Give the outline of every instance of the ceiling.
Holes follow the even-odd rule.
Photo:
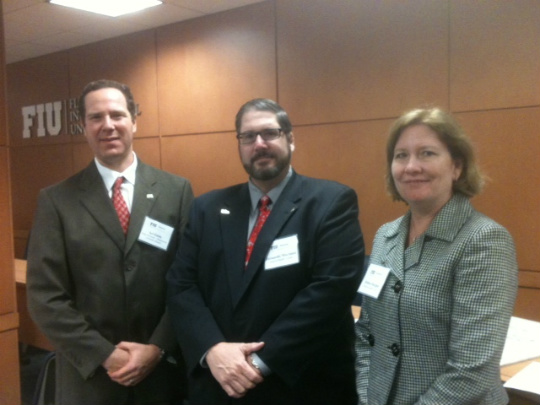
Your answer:
[[[2,2],[4,25],[4,35],[6,55],[6,63],[11,63],[59,51],[102,40],[198,17],[263,1],[264,0],[164,0],[162,5],[156,6],[146,10],[114,18],[51,4],[46,0],[0,0]]]

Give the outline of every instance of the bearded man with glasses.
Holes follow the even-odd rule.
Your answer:
[[[363,237],[358,220],[359,210],[355,190],[336,182],[311,178],[297,174],[291,167],[291,159],[295,146],[291,123],[285,110],[271,99],[254,99],[243,105],[235,118],[240,159],[249,177],[249,182],[206,193],[194,200],[180,249],[168,274],[169,292],[168,304],[176,335],[185,355],[188,369],[190,404],[301,405],[356,405],[354,363],[354,338],[351,305],[360,282],[364,253]]]

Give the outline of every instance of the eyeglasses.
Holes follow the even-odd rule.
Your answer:
[[[267,128],[269,129],[264,129],[260,131],[250,131],[239,133],[236,136],[240,143],[241,144],[246,145],[253,144],[256,140],[257,136],[261,136],[264,141],[271,141],[276,139],[280,137],[282,132],[282,128]]]

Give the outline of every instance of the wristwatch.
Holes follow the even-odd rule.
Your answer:
[[[253,356],[249,356],[250,362],[252,366],[256,369],[260,371],[260,368]]]

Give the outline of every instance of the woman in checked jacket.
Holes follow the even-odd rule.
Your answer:
[[[365,277],[366,282],[377,272],[384,280],[372,282],[377,292],[364,295],[361,316],[356,325],[356,368],[359,403],[373,405],[427,405],[508,404],[508,398],[500,380],[500,360],[517,290],[517,266],[513,241],[506,229],[474,209],[469,200],[481,190],[482,180],[475,163],[471,143],[451,116],[438,108],[413,110],[400,117],[392,127],[387,145],[387,186],[394,200],[404,201],[410,208],[404,216],[382,226],[376,234],[371,256],[371,265]]]

